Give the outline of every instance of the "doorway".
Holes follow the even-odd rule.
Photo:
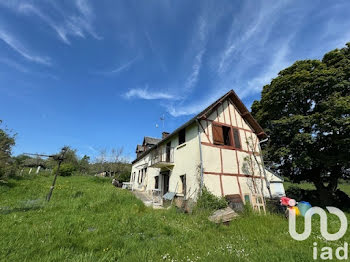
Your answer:
[[[171,142],[170,142],[166,144],[166,162],[168,162],[169,164],[170,160],[171,148]]]
[[[169,182],[170,174],[169,174],[170,172],[169,171],[166,171],[161,173],[162,174],[162,178],[163,182],[162,180],[163,184],[162,182],[163,186],[162,184],[163,195],[167,193],[169,190]]]

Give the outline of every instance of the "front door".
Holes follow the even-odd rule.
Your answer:
[[[169,180],[170,174],[169,176],[169,171],[164,172],[162,173],[163,183],[163,194],[166,194],[169,190]]]

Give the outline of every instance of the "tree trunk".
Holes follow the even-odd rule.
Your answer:
[[[334,204],[335,195],[336,189],[337,191],[339,177],[339,173],[336,174],[332,172],[328,186],[325,186],[320,175],[320,173],[316,174],[314,174],[313,179],[314,177],[313,182],[316,188],[317,192],[319,196],[320,205],[323,206],[329,206]]]

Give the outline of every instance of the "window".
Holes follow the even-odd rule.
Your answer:
[[[214,144],[222,145],[226,145],[231,146],[232,144],[231,132],[231,128],[230,127],[213,124],[213,138]]]
[[[246,205],[249,204],[251,204],[250,197],[250,195],[248,194],[244,194],[244,201]]]
[[[136,172],[133,172],[132,178],[132,182],[136,181],[135,180]]]
[[[185,128],[179,131],[179,136],[178,134],[179,138],[179,145],[180,145],[186,142],[186,132]]]
[[[141,175],[139,184],[140,182],[142,184],[143,183],[146,176],[147,168],[145,168],[141,170]]]
[[[232,145],[231,140],[232,140],[231,137],[231,128],[226,126],[222,126],[223,134],[224,141],[224,145],[232,146],[230,145]]]
[[[239,148],[240,150],[241,146],[239,132],[239,131],[240,130],[233,128],[234,144],[235,148]]]
[[[214,144],[223,145],[224,145],[224,140],[223,135],[222,126],[217,125],[213,124],[212,128],[213,136],[213,140]]]
[[[239,131],[237,128],[232,128],[232,132],[231,134],[231,127],[215,124],[213,124],[212,127],[213,139],[213,143],[217,145],[221,145],[232,146],[235,148],[241,149],[241,145]],[[232,135],[233,132],[233,138]]]
[[[155,189],[159,189],[159,176],[155,176]]]
[[[180,176],[180,177],[182,184],[182,192],[185,196],[186,194],[186,190],[187,192],[186,185],[186,175],[184,175]]]

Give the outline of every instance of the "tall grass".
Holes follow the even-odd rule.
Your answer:
[[[319,230],[314,230],[312,235],[308,240],[300,242],[293,240],[288,234],[288,221],[280,216],[272,214],[262,216],[246,213],[227,226],[214,224],[208,221],[206,212],[200,212],[190,215],[179,212],[175,207],[168,210],[153,210],[145,206],[130,192],[113,187],[109,179],[81,176],[59,177],[50,203],[44,201],[53,177],[34,175],[26,179],[10,180],[8,185],[0,187],[0,261],[151,261],[300,261],[312,261],[312,243],[316,241],[319,247],[340,244],[345,240],[327,244],[319,235]],[[335,220],[330,223],[332,230],[336,230],[338,224]],[[344,239],[350,242],[349,232]]]

